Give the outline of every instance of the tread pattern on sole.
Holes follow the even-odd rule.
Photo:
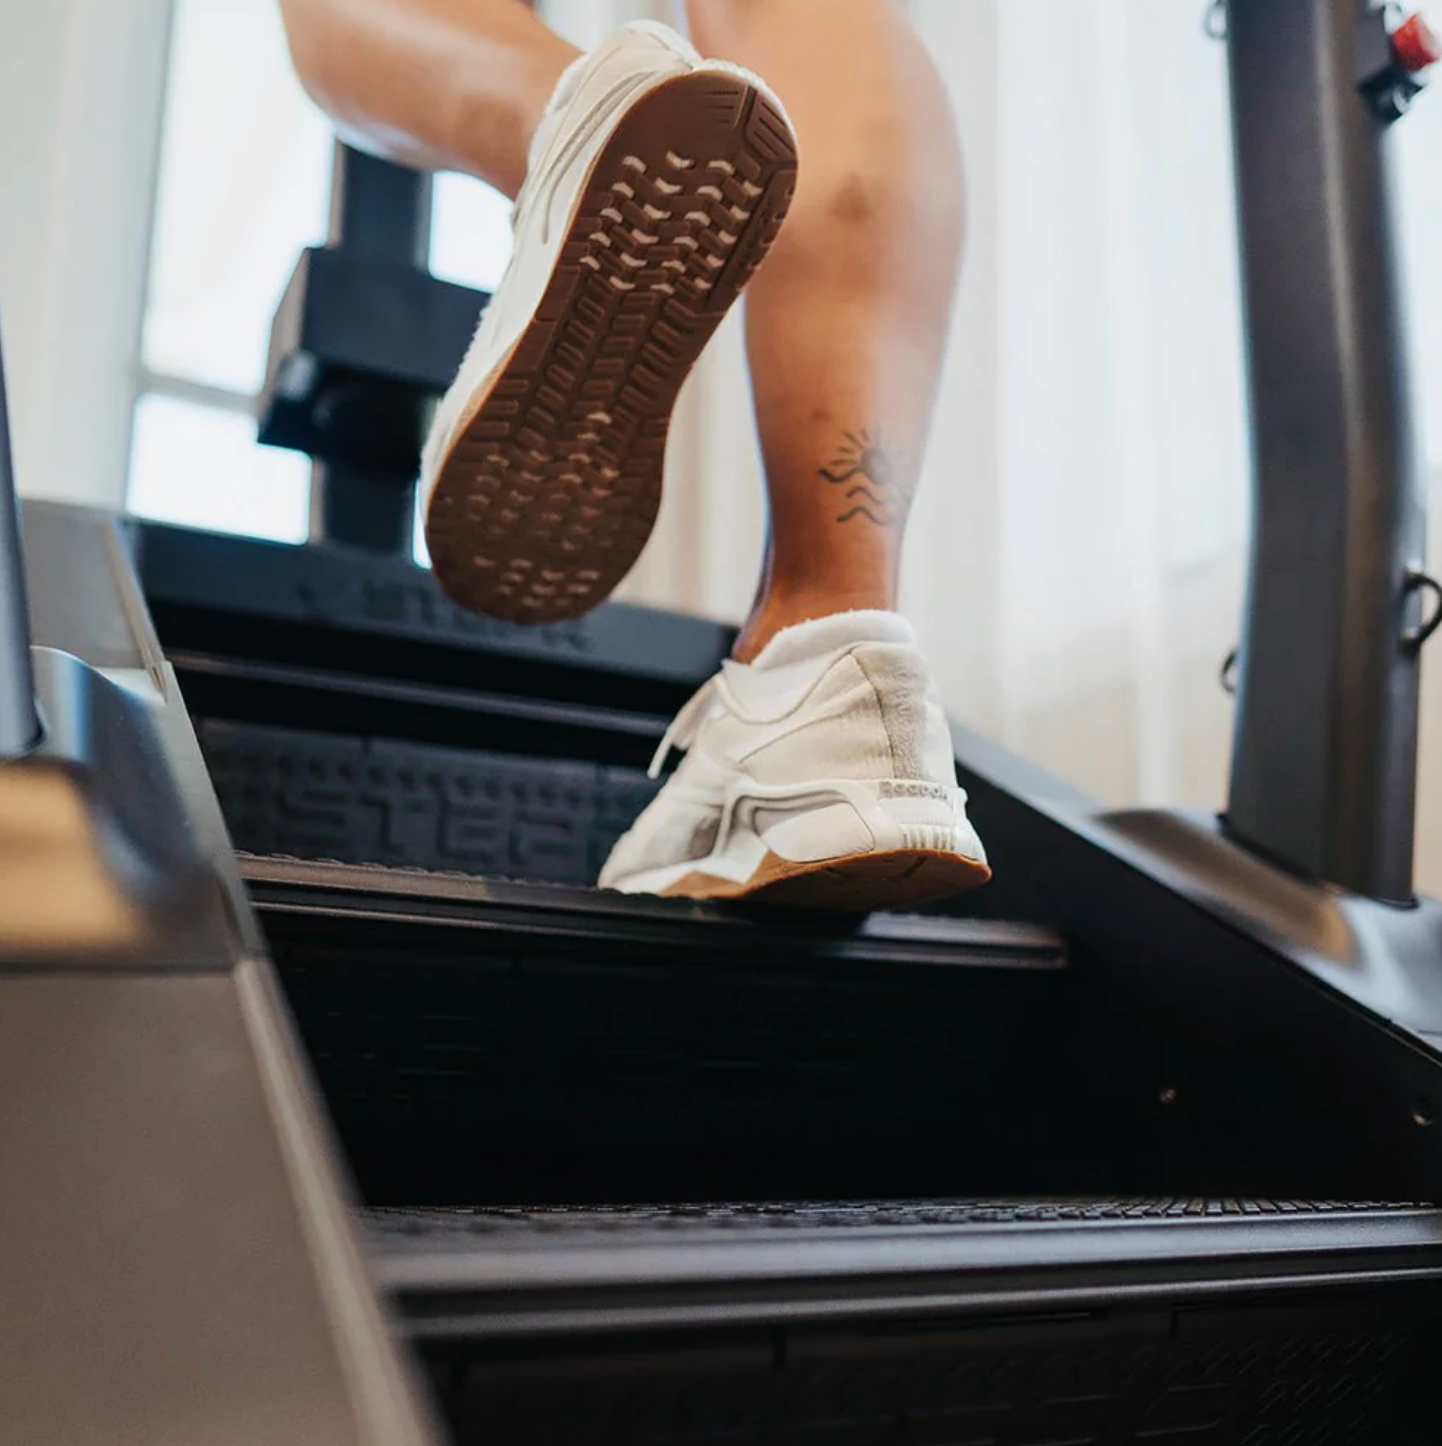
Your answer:
[[[702,70],[665,82],[639,100],[625,116],[592,167],[549,284],[532,321],[478,400],[441,469],[427,512],[426,537],[437,579],[454,600],[476,611],[523,623],[546,623],[580,615],[600,603],[631,568],[649,536],[658,510],[669,421],[681,383],[778,234],[795,188],[796,152],[789,125],[770,98],[740,77]]]
[[[796,863],[770,852],[747,882],[740,884],[700,872],[691,873],[663,892],[667,895],[700,899],[732,899],[788,907],[844,912],[869,912],[934,902],[978,887],[990,880],[991,870],[984,864],[951,851],[920,848],[906,848],[809,863]]]

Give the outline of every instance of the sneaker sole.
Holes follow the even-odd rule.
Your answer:
[[[556,266],[532,321],[480,390],[453,439],[427,506],[426,539],[437,580],[454,601],[472,610],[516,622],[541,624],[579,616],[603,601],[631,568],[651,533],[660,503],[667,432],[678,391],[706,343],[773,243],[794,193],[797,164],[794,136],[776,102],[742,77],[702,69],[663,82],[633,104],[594,163],[572,215]]]
[[[790,862],[770,851],[749,879],[741,884],[696,871],[662,891],[665,896],[709,900],[746,900],[779,906],[840,912],[869,912],[935,902],[977,888],[992,878],[988,865],[948,851],[910,848],[866,853],[809,863]]]

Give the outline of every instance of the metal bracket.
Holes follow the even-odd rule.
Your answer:
[[[1402,635],[1403,648],[1408,652],[1417,653],[1442,625],[1442,582],[1419,570],[1413,569],[1407,573],[1404,585],[1404,607],[1414,594],[1427,593],[1434,599],[1435,605],[1430,616],[1426,617],[1414,627],[1407,628]]]
[[[273,321],[265,385],[259,405],[259,441],[304,452],[314,459],[310,539],[409,558],[412,546],[415,484],[430,404],[453,380],[477,323],[484,295],[431,277],[427,267],[430,229],[431,177],[336,143],[330,243],[304,252]]]

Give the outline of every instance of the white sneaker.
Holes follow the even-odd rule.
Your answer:
[[[458,603],[498,617],[536,624],[579,615],[603,600],[631,567],[650,534],[658,508],[669,417],[685,375],[777,235],[796,184],[796,142],[781,104],[757,77],[732,65],[702,60],[677,33],[654,22],[637,22],[573,64],[562,77],[532,144],[529,175],[515,205],[513,262],[487,307],[456,381],[438,408],[422,464],[427,543],[439,583]]]
[[[731,662],[687,704],[668,731],[651,769],[655,777],[672,746],[690,750],[670,781],[615,848],[600,876],[602,888],[700,898],[752,898],[798,906],[862,911],[932,900],[976,887],[991,877],[983,848],[965,813],[966,795],[958,788],[948,727],[928,668],[906,620],[887,612],[850,612],[802,624],[779,632],[751,666]]]

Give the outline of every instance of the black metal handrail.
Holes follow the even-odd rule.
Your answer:
[[[1420,87],[1388,34],[1388,14],[1369,0],[1226,0],[1252,414],[1254,521],[1248,602],[1237,666],[1237,718],[1227,823],[1232,837],[1301,874],[1377,898],[1406,903],[1413,886],[1420,637],[1405,632],[1424,544],[1425,493],[1411,406],[1410,356],[1396,242],[1390,167],[1393,128]]]

